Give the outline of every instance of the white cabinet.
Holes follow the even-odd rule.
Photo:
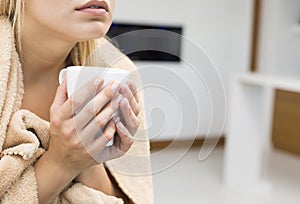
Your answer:
[[[224,180],[225,184],[239,190],[246,191],[257,191],[264,192],[270,190],[268,183],[261,180],[261,170],[264,153],[271,150],[271,136],[270,138],[274,97],[275,90],[278,89],[300,93],[300,79],[287,78],[248,73],[235,76],[232,83],[232,90],[229,105],[227,133],[225,147]]]

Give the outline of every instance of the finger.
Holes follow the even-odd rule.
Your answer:
[[[101,128],[109,121],[107,120],[112,114],[119,106],[120,97],[116,93],[119,87],[119,82],[111,82],[106,86],[91,100],[85,105],[75,117],[75,119],[76,127],[80,129],[84,128],[101,110],[101,117],[95,117],[98,121],[98,123]],[[101,109],[105,109],[104,113],[102,113]],[[119,100],[118,102],[115,100]],[[111,103],[108,102],[111,101]]]
[[[100,76],[98,76],[88,82],[82,87],[72,94],[68,100],[68,104],[67,102],[66,106],[71,106],[72,110],[72,115],[75,115],[76,112],[81,109],[84,104],[94,95],[96,94],[99,89],[103,86],[104,81],[102,77]]]
[[[55,97],[50,109],[50,115],[52,115],[57,112],[57,110],[63,106],[63,105],[67,100],[67,94],[66,77],[65,77],[61,85],[57,88]],[[68,112],[70,111],[67,109],[62,109],[63,113]]]
[[[124,119],[126,126],[131,134],[132,135],[134,135],[140,124],[138,117],[135,115],[131,108],[127,99],[128,98],[123,98],[120,103],[120,110]]]
[[[120,148],[121,150],[126,152],[130,147],[133,143],[134,142],[134,138],[131,135],[129,131],[124,125],[121,121],[118,121],[116,124],[116,130],[118,134],[120,137]]]
[[[130,88],[129,88],[126,84],[122,86],[120,90],[120,93],[125,96],[128,100],[131,107],[135,115],[138,115],[140,111],[140,109],[139,105],[136,100],[132,93]]]
[[[117,113],[116,112],[119,108],[119,104],[121,100],[123,97],[122,95],[118,94],[110,103],[105,106],[97,116],[98,125],[102,128],[106,125],[109,120],[112,119],[113,115]]]
[[[139,95],[135,85],[132,81],[128,81],[127,84],[133,94],[134,97],[137,102],[138,104],[140,100],[139,98]]]
[[[76,129],[80,131],[81,133],[80,132],[81,137],[85,137],[87,135],[93,135],[96,137],[102,135],[102,130],[104,130],[108,124],[111,119],[113,115],[119,107],[119,102],[116,101],[120,101],[119,97],[118,97],[111,102],[112,103],[107,104],[103,110],[95,117],[82,129],[81,129],[77,126],[76,125]],[[85,140],[85,138],[82,138],[82,140]],[[122,98],[122,97],[120,94],[119,96]]]
[[[116,129],[115,124],[113,120],[111,120],[108,124],[104,131],[102,135],[95,140],[93,142],[88,149],[88,151],[95,160],[100,163],[101,162],[103,162],[109,159],[109,155],[107,153],[103,152],[103,149],[107,149],[108,148],[105,148],[106,144],[113,138],[116,132]]]
[[[101,154],[102,154],[102,159],[105,161],[112,159],[117,158],[123,155],[129,150],[132,145],[134,141],[134,139],[126,128],[120,121],[118,118],[118,121],[114,122],[116,123],[116,128],[118,135],[119,136],[115,137],[114,144],[113,146],[105,147]]]

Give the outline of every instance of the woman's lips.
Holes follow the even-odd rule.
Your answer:
[[[109,10],[108,4],[104,1],[101,1],[93,0],[91,1],[90,1],[76,9],[76,11],[78,11],[82,12],[96,16],[103,16],[107,14]]]
[[[107,14],[107,11],[105,9],[101,8],[95,8],[97,9],[93,8],[85,8],[77,10],[78,11],[93,15],[98,16],[103,16]]]

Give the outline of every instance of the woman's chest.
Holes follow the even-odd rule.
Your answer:
[[[24,94],[21,109],[26,109],[34,113],[43,119],[49,121],[50,119],[50,115],[49,111],[52,103],[54,99],[57,85],[47,86],[41,84],[37,84],[35,85],[25,86]]]

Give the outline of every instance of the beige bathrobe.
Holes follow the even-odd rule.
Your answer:
[[[14,34],[11,25],[6,18],[0,17],[0,203],[10,203],[14,204],[21,203],[38,203],[37,186],[33,164],[48,148],[49,138],[49,122],[43,120],[34,114],[27,110],[20,110],[22,99],[24,93],[22,69],[15,46]],[[134,142],[133,146],[123,157],[107,162],[106,165],[122,190],[134,203],[144,204],[153,203],[151,172],[150,168],[149,147],[146,131],[144,112],[139,115],[142,124],[135,136],[138,140]],[[61,193],[54,203],[124,203],[121,199],[107,195],[99,191],[90,188],[80,183],[74,183]],[[107,64],[124,67],[129,67],[133,74],[133,79],[136,83],[140,83],[134,71],[134,67],[130,60],[118,60],[125,57],[109,43],[105,43],[101,48],[99,53],[108,53],[98,57]]]

